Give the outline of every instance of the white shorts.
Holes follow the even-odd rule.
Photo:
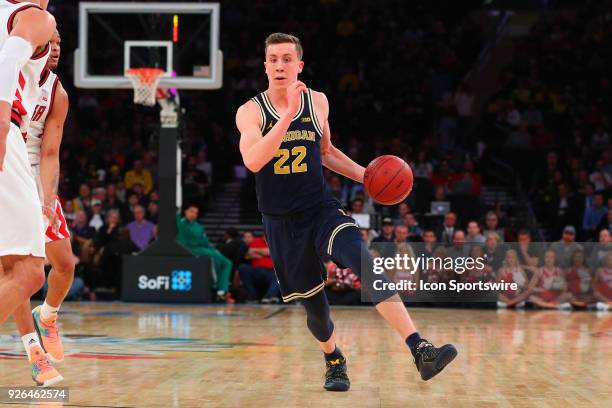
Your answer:
[[[45,244],[44,235],[40,233],[44,228],[42,209],[35,181],[32,174],[25,143],[22,134],[15,125],[11,124],[7,139],[7,145],[3,171],[0,172],[0,256],[13,255],[32,255],[39,257],[45,257]]]

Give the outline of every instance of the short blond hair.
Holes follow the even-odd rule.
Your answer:
[[[294,44],[299,58],[301,60],[303,56],[303,49],[299,38],[293,35],[284,33],[276,32],[278,33],[273,33],[268,36],[265,41],[265,54],[267,55],[267,47],[273,44],[278,44],[289,43]]]

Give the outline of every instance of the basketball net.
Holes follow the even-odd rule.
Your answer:
[[[134,89],[134,103],[146,106],[154,106],[156,102],[156,93],[159,82],[162,76],[165,72],[164,70],[157,68],[133,68],[127,70],[126,75],[131,79]]]

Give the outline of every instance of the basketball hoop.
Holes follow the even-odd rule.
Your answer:
[[[154,106],[156,101],[156,93],[157,87],[162,76],[165,72],[164,70],[157,68],[134,68],[126,70],[126,76],[131,79],[134,89],[134,103],[149,106]]]

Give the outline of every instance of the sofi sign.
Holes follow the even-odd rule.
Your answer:
[[[191,290],[192,284],[192,271],[188,270],[173,270],[170,276],[164,276],[150,277],[146,275],[140,275],[138,279],[138,288],[142,290],[187,291]]]

